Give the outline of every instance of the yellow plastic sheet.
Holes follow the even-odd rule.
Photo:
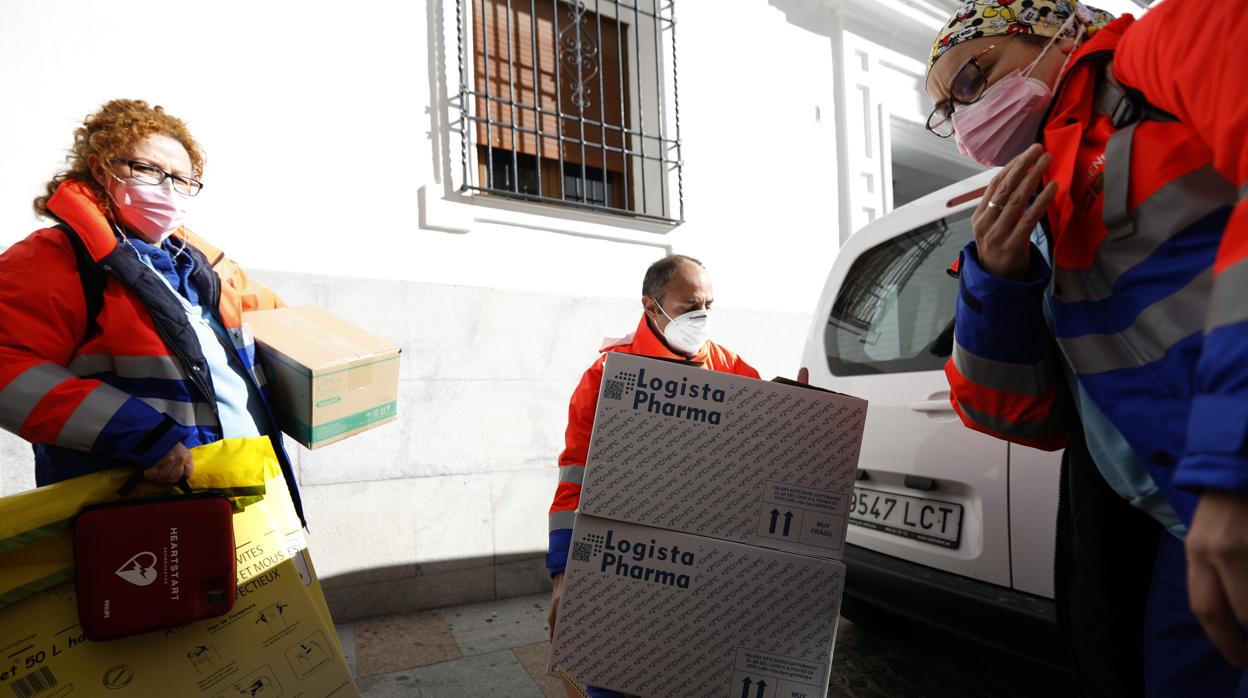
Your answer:
[[[6,497],[0,499],[0,552],[44,538],[63,533],[81,509],[88,505],[117,500],[117,491],[133,473],[131,469],[120,468],[87,475]],[[219,490],[232,497],[264,495],[264,483],[281,470],[266,436],[225,440],[191,449],[195,465],[194,475],[188,480],[193,488]],[[135,498],[176,492],[171,486],[142,481],[130,497]]]
[[[84,506],[118,500],[117,491],[134,472],[129,469],[116,469],[87,475],[0,499],[0,608],[72,577],[72,541],[70,535],[74,518]],[[286,486],[278,463],[266,436],[225,440],[193,449],[194,474],[189,481],[193,488],[217,490],[230,497],[238,510],[261,499],[266,491],[266,482],[271,480],[284,491]],[[143,481],[129,497],[138,498],[177,492],[173,487]],[[270,505],[266,512],[290,523]]]
[[[53,584],[0,608],[0,695],[39,698],[104,695],[132,698],[179,696],[210,698],[275,698],[279,696],[338,697],[359,696],[346,664],[283,477],[267,438],[230,440],[193,450],[197,470],[192,487],[232,490],[247,506],[233,517],[238,567],[238,589],[235,606],[229,614],[180,627],[102,643],[87,642],[79,629],[73,580]],[[130,473],[123,470],[84,477],[0,500],[0,529],[10,540],[34,530],[44,531],[72,518],[84,505],[116,499],[115,491]],[[0,553],[0,580],[13,592],[23,578],[45,579],[54,574],[73,575],[70,536],[41,533]],[[134,496],[167,492],[162,488],[151,488]]]

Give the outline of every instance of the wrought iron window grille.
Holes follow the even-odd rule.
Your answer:
[[[458,134],[460,138],[463,190],[672,223],[683,222],[684,214],[674,7],[675,0],[457,0],[457,38],[459,58]]]

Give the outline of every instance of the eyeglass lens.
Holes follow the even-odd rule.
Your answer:
[[[156,185],[162,184],[168,176],[172,180],[173,188],[180,193],[190,196],[197,194],[202,187],[202,184],[194,180],[176,175],[169,174],[157,167],[137,161],[126,161],[132,178],[145,184]]]

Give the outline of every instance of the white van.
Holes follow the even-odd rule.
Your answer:
[[[1054,554],[1060,456],[1008,443],[965,428],[952,408],[943,367],[950,354],[958,281],[947,271],[972,236],[970,217],[994,171],[984,172],[912,202],[865,226],[847,240],[831,269],[806,341],[803,360],[812,384],[868,399],[869,408],[848,534],[846,608],[849,617],[863,604],[885,608],[1057,665],[1061,663],[1053,602]]]

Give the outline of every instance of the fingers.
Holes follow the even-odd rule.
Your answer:
[[[1028,200],[1039,185],[1051,161],[1051,155],[1037,150],[1038,156],[1028,170],[1021,165],[1015,175],[1022,178],[1010,195],[1006,203],[999,211],[999,225],[1004,226],[1011,226],[1005,233],[1004,245],[1012,249],[1027,249],[1032,233],[1054,198],[1057,187],[1056,182],[1049,182],[1028,207]]]
[[[1231,608],[1224,593],[1224,584],[1215,567],[1198,554],[1192,554],[1189,549],[1188,580],[1191,609],[1212,643],[1228,662],[1238,667],[1248,667],[1248,649],[1242,633],[1231,612]]]
[[[564,577],[564,573],[559,573],[553,576],[552,583],[553,583],[550,607],[548,614],[548,630],[551,640],[553,641],[562,586]]]
[[[980,265],[991,274],[1002,278],[1017,279],[1024,278],[1029,271],[1030,255],[1029,241],[1035,226],[1052,201],[1056,191],[1055,185],[1048,186],[1029,204],[1047,170],[1052,158],[1037,143],[1009,162],[998,174],[986,189],[972,224]]]
[[[804,384],[809,384],[809,369],[805,367],[800,367],[797,376],[797,382]]]
[[[1008,163],[1002,173],[1002,179],[999,186],[1000,192],[1003,196],[1008,196],[1016,190],[1023,179],[1031,170],[1036,163],[1045,153],[1041,144],[1034,144]]]
[[[1248,630],[1248,555],[1241,549],[1238,554],[1223,558],[1217,566],[1219,577],[1223,582],[1223,589],[1228,599],[1232,614],[1240,628],[1241,645],[1248,642],[1248,638],[1243,631]]]
[[[1010,165],[1008,164],[997,172],[986,187],[978,205],[975,211],[972,215],[972,225],[977,226],[980,221],[987,212],[993,209],[987,206],[989,202],[995,201],[994,197],[999,185],[1000,180]]]
[[[171,484],[175,483],[180,479],[183,468],[183,463],[180,459],[174,458],[167,465],[162,466],[161,473],[162,477],[160,481]]]
[[[1018,172],[1027,170],[1036,154],[1043,151],[1037,143],[1005,165],[992,180],[983,197],[977,210],[980,219],[972,222],[991,226],[1001,215],[1005,201],[1009,199],[1018,181]]]
[[[193,458],[189,450],[179,442],[174,447],[169,454],[172,458],[172,462],[169,470],[167,474],[169,478],[166,482],[175,483],[185,477],[189,477],[193,469]]]
[[[1188,564],[1188,590],[1191,609],[1212,643],[1229,663],[1248,669],[1248,637],[1244,634],[1248,625],[1248,536],[1245,532],[1248,519],[1248,498],[1215,490],[1203,493],[1194,514],[1185,544]]]
[[[144,471],[144,478],[157,482],[172,484],[176,483],[184,477],[190,477],[194,470],[193,457],[186,447],[178,443],[162,458]]]
[[[1222,590],[1229,602],[1229,609],[1224,615],[1223,625],[1226,629],[1220,630],[1227,638],[1225,642],[1229,645],[1229,650],[1215,644],[1228,662],[1242,669],[1248,669],[1248,604],[1248,575],[1241,570],[1237,573],[1222,567],[1217,568]]]
[[[1044,153],[1042,147],[1037,144],[1031,147],[1010,164],[1014,166],[1002,183],[1001,196],[1005,201],[997,200],[1000,207],[995,209],[999,217],[1012,227],[1026,206],[1029,199],[1036,189],[1051,160],[1051,155]]]
[[[1029,238],[1033,230],[1045,213],[1055,197],[1057,188],[1056,182],[1049,182],[1035,199],[1016,225],[1011,237],[1016,238],[1025,236]]]
[[[1002,215],[1007,217],[1013,214],[1017,215],[1022,212],[1031,196],[1037,189],[1053,157],[1047,153],[1041,153],[1027,170],[1019,169],[1021,180],[1002,211]]]
[[[163,458],[155,466],[156,474],[152,479],[158,482],[167,483],[176,482],[172,478],[178,466],[177,457],[171,454]]]

